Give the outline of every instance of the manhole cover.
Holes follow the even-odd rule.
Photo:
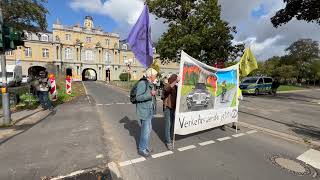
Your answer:
[[[272,155],[267,158],[271,161],[271,163],[277,167],[287,171],[288,172],[294,175],[301,176],[310,176],[315,177],[317,176],[317,172],[315,169],[301,161],[296,159],[294,159],[284,155]]]
[[[289,159],[281,158],[276,158],[275,161],[277,164],[289,170],[300,173],[305,173],[306,171],[306,170],[302,165],[295,161]]]

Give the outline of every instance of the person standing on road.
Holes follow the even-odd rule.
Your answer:
[[[47,77],[47,73],[44,71],[40,71],[39,76],[40,76],[35,82],[38,98],[41,105],[43,109],[47,110],[48,109],[52,111],[53,109],[53,107],[49,98],[49,92],[51,85],[49,80]]]
[[[141,156],[145,157],[149,157],[151,152],[151,148],[149,147],[150,133],[151,135],[152,125],[152,120],[153,116],[156,112],[155,113],[156,97],[155,99],[157,91],[154,89],[154,82],[156,81],[157,73],[158,73],[155,69],[151,68],[149,68],[148,70],[147,68],[145,75],[147,80],[143,80],[138,82],[137,86],[136,97],[137,102],[136,107],[137,117],[139,118],[141,125],[140,139],[139,142],[138,152]]]
[[[164,87],[162,98],[163,102],[163,108],[165,123],[165,142],[168,149],[168,150],[172,150],[173,149],[172,138],[173,129],[174,125],[175,113],[176,106],[177,90],[177,85],[179,81],[179,79],[177,75],[176,74],[172,74],[168,80],[168,84]]]
[[[272,82],[271,89],[273,96],[276,96],[277,90],[279,88],[280,84],[279,80],[277,78]]]

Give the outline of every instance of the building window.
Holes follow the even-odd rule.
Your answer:
[[[41,41],[48,41],[49,39],[48,35],[44,34],[42,35],[41,36]]]
[[[72,59],[72,49],[70,48],[66,48],[65,51],[65,59],[69,59],[68,60]]]
[[[66,39],[67,41],[71,41],[71,34],[66,34]]]
[[[13,55],[13,51],[11,49],[10,51],[6,51],[6,53],[5,54],[9,56],[12,56]]]
[[[91,43],[92,42],[92,38],[90,37],[86,37],[86,41],[87,43]]]
[[[27,57],[31,57],[32,55],[32,49],[30,47],[26,47],[25,50],[25,56]]]
[[[42,51],[43,58],[49,58],[49,49],[43,48]]]
[[[127,59],[125,55],[123,56],[123,60],[125,63],[126,59]]]
[[[105,56],[106,58],[106,64],[111,64],[111,54],[108,52],[107,51]]]
[[[93,59],[93,51],[91,50],[86,50],[85,53],[86,60],[92,61]]]
[[[110,40],[108,39],[106,39],[106,46],[109,46],[110,44]]]
[[[123,44],[122,47],[123,50],[127,50],[127,45],[125,44]]]

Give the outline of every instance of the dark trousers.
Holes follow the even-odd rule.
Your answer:
[[[174,124],[175,114],[175,109],[171,109],[167,107],[165,107],[164,110],[165,127],[165,143],[172,143],[172,137]]]
[[[48,91],[38,91],[38,98],[41,105],[44,109],[48,109],[53,107],[52,106],[51,102],[49,98]]]

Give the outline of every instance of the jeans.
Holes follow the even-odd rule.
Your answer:
[[[139,144],[138,150],[141,152],[145,152],[146,150],[150,150],[149,146],[150,136],[152,128],[152,117],[154,116],[152,116],[145,120],[140,120],[141,126],[141,130]]]
[[[38,95],[39,101],[41,105],[44,109],[48,109],[53,107],[52,106],[51,102],[49,98],[48,91],[38,91]]]
[[[167,144],[172,143],[172,138],[171,134],[173,134],[173,130],[175,115],[175,110],[173,109],[171,109],[167,107],[165,107],[164,110],[165,126],[165,143]]]

